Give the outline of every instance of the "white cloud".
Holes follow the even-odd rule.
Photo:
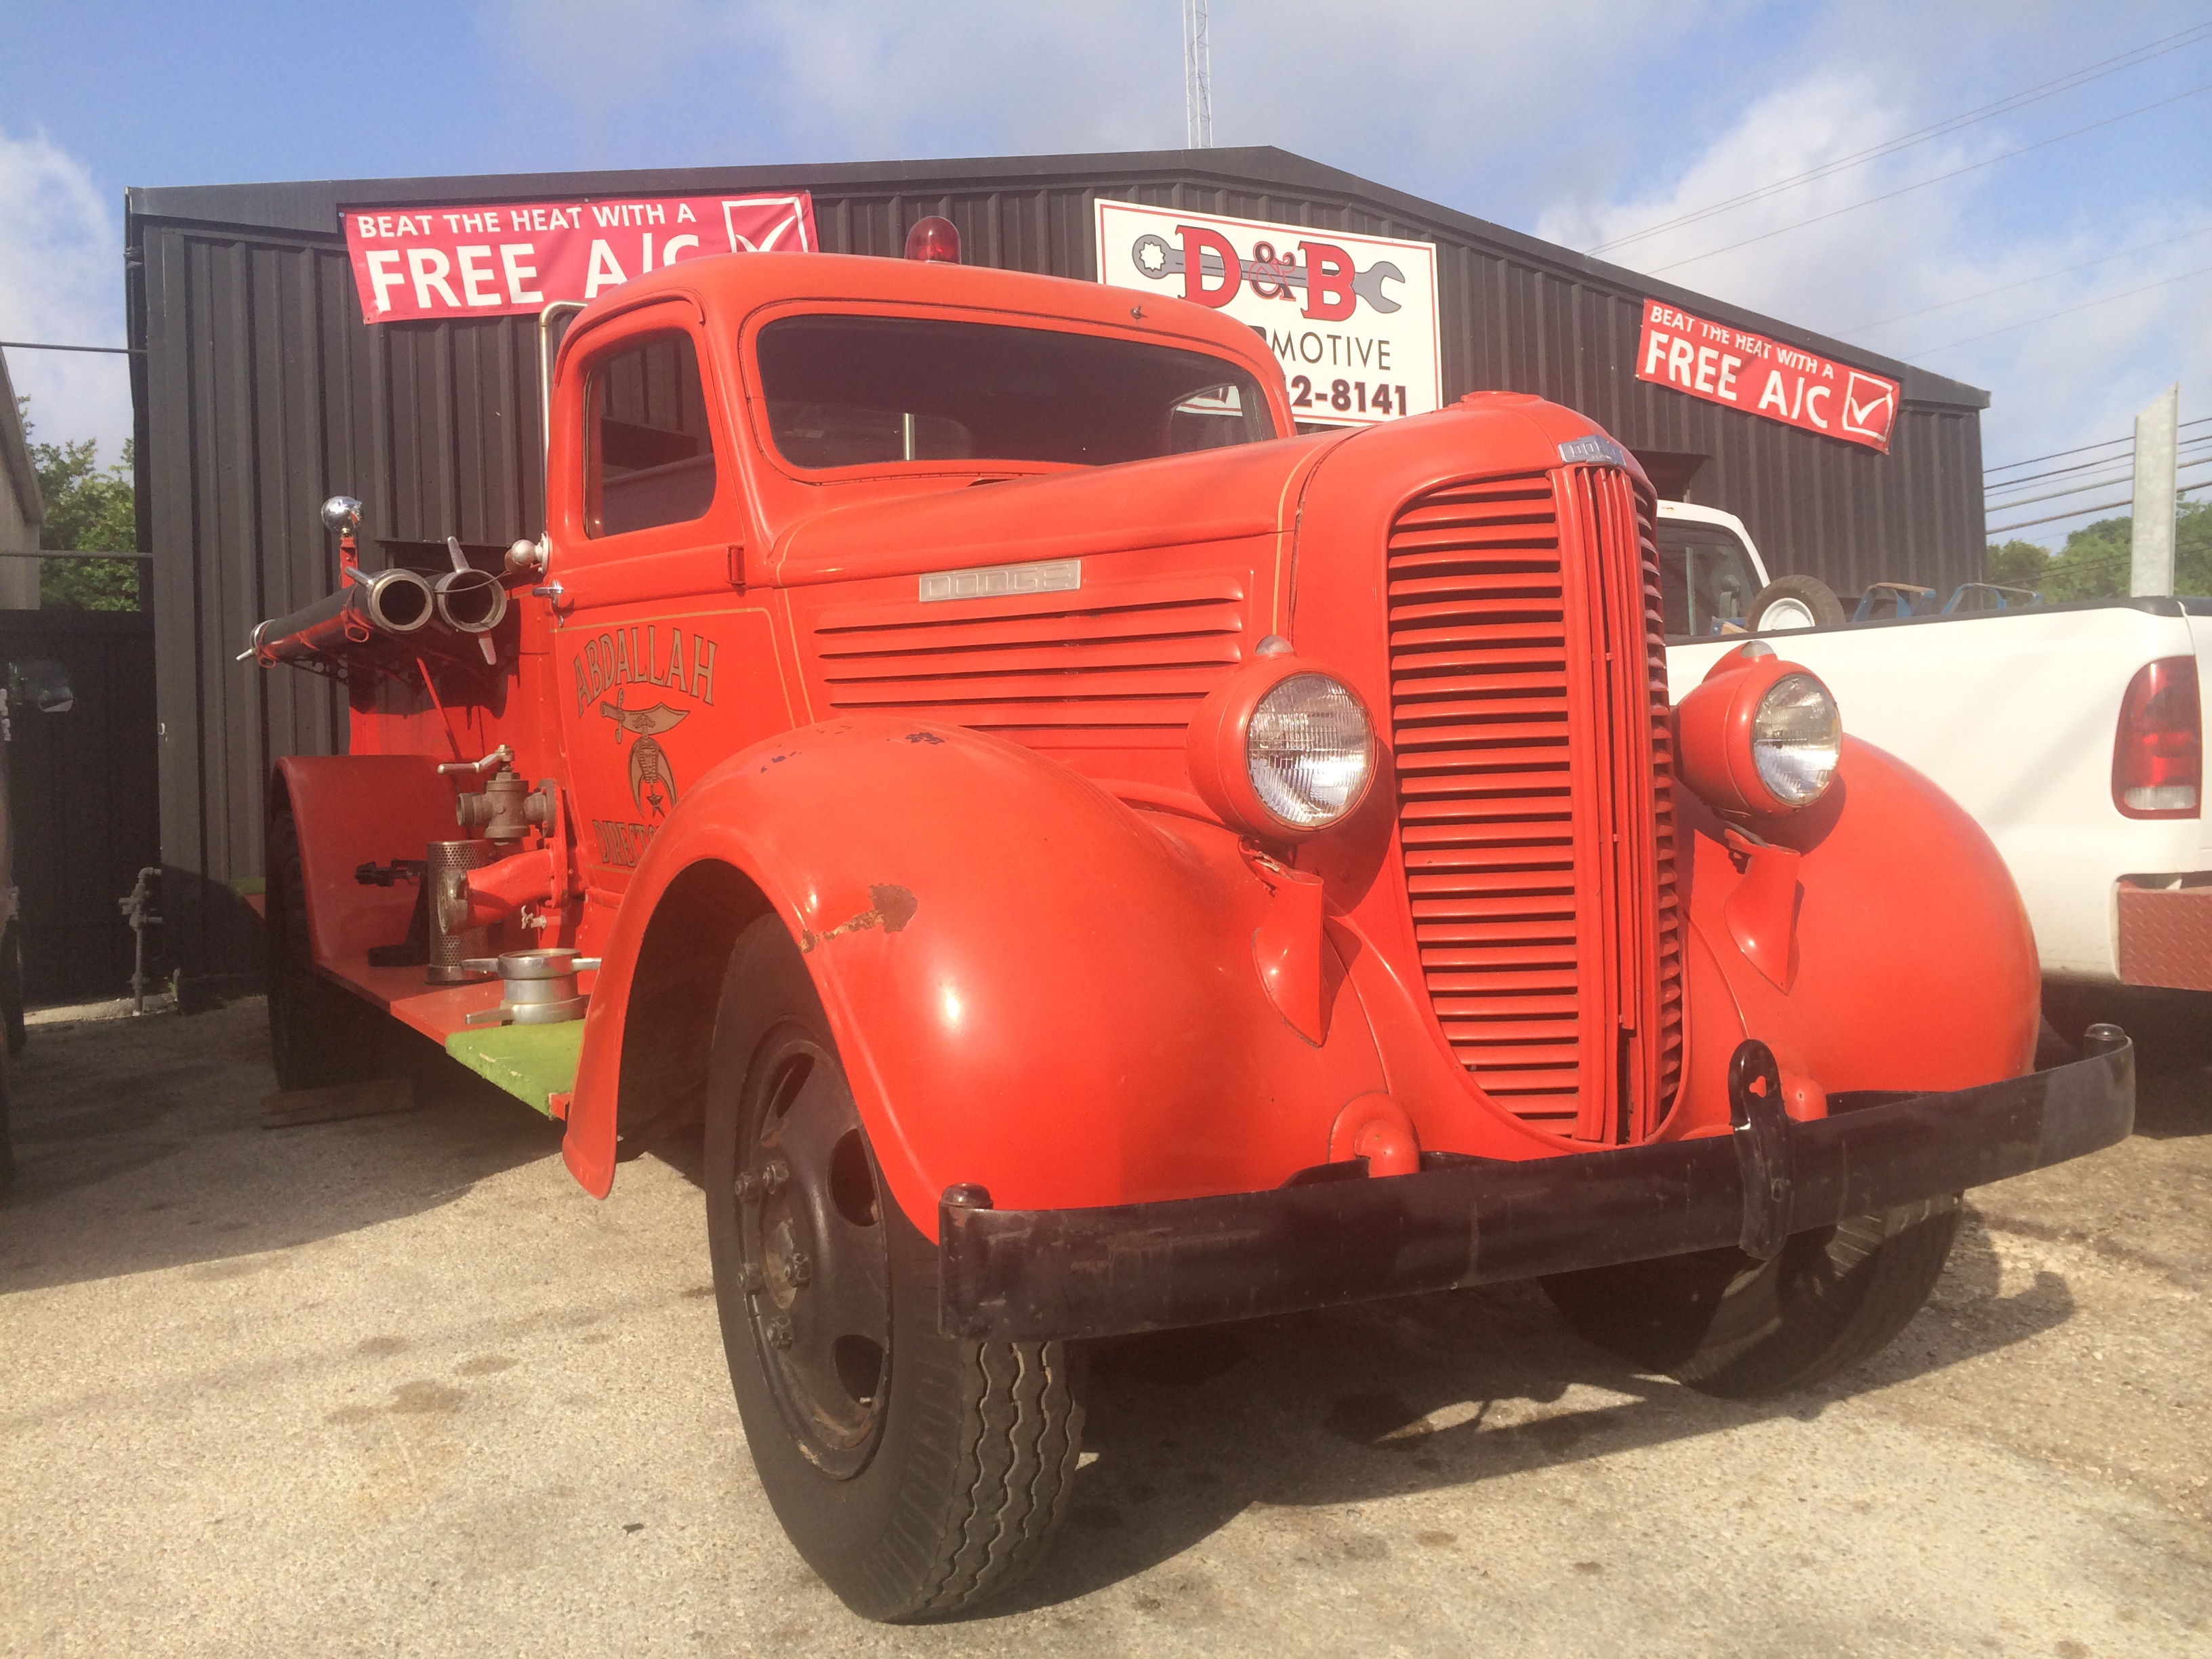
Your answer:
[[[497,0],[486,35],[518,59],[568,137],[580,123],[599,143],[613,122],[629,137],[651,130],[670,161],[878,159],[967,154],[1065,153],[1181,147],[1185,131],[1180,18],[1175,0],[963,0],[962,3],[889,4],[883,0],[646,0],[619,9],[599,0]],[[1213,0],[1212,26],[1216,142],[1223,145],[1277,144],[1417,192],[1437,193],[1498,159],[1512,201],[1464,204],[1492,216],[1515,210],[1547,180],[1577,179],[1619,158],[1638,141],[1632,125],[1609,118],[1649,68],[1654,49],[1641,0],[1558,0],[1544,8],[1473,8],[1462,0],[1378,0],[1354,11],[1336,0]],[[1746,9],[1746,0],[1682,0],[1671,21],[1682,32]],[[1564,126],[1571,142],[1548,142]]]
[[[978,0],[959,6],[894,6],[858,0],[650,0],[642,11],[584,0],[506,0],[501,38],[562,103],[597,123],[611,110],[665,129],[672,112],[696,151],[680,161],[806,159],[824,161],[969,152],[1161,147],[1181,142],[1181,52],[1173,3],[1129,6],[1109,0],[1070,0],[1052,8],[1018,0]],[[758,151],[732,158],[725,147],[740,133]]]
[[[1990,390],[1993,405],[1983,418],[1984,453],[1993,465],[2128,434],[2134,412],[2178,379],[2188,416],[2212,404],[2212,277],[2185,276],[2212,263],[2212,238],[2173,240],[2212,221],[2212,201],[2139,194],[2019,213],[2019,191],[2033,188],[2032,161],[2002,161],[1861,208],[1851,205],[1996,157],[2023,143],[2022,132],[1989,127],[1926,144],[1702,221],[1608,249],[1599,256]],[[1588,248],[1851,155],[1927,123],[1929,113],[1884,77],[1824,71],[1774,91],[1673,176],[1614,198],[1561,202],[1540,218],[1539,235]],[[2021,518],[2109,501],[2106,491],[2078,501],[2054,501]],[[2070,526],[2063,520],[2025,532],[2056,544]],[[1882,327],[1865,325],[1938,305],[1947,308]],[[2121,249],[2143,252],[2074,270]]]
[[[103,345],[124,344],[124,280],[120,230],[82,164],[38,133],[21,139],[0,130],[0,339]],[[7,355],[9,375],[18,392],[30,396],[30,414],[41,441],[96,438],[103,461],[116,459],[132,428],[127,359],[118,356],[11,349]]]
[[[1902,156],[1844,171],[1713,216],[1603,249],[1599,257],[1812,327],[1825,328],[1916,308],[1942,297],[1945,273],[1936,268],[1952,240],[1962,180],[1904,195],[1868,208],[1854,204],[1982,159],[1997,148],[1985,141],[1980,155],[1957,143],[1924,145]],[[1867,149],[1913,125],[1910,109],[1870,78],[1824,72],[1765,96],[1680,173],[1625,201],[1560,203],[1540,216],[1536,234],[1571,246],[1589,248],[1613,242]]]

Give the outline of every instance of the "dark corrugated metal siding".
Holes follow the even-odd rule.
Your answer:
[[[75,696],[67,712],[42,714],[23,702],[13,708],[4,761],[13,836],[12,879],[20,892],[26,997],[33,1005],[125,994],[133,969],[133,937],[116,902],[132,890],[137,872],[158,856],[158,816],[148,785],[155,761],[154,619],[146,611],[0,611],[0,663],[58,660]],[[147,969],[157,975],[165,951],[164,933],[156,927],[148,936]]]
[[[329,752],[343,742],[343,702],[325,682],[234,662],[254,623],[325,593],[335,580],[335,546],[315,517],[323,498],[343,490],[365,501],[365,538],[495,548],[540,529],[539,408],[534,319],[364,325],[335,216],[340,206],[807,187],[823,245],[829,251],[896,256],[913,221],[933,212],[954,220],[971,263],[1088,279],[1095,268],[1092,201],[1110,198],[1437,243],[1445,398],[1478,388],[1534,392],[1584,411],[1637,452],[1705,457],[1689,495],[1742,515],[1773,570],[1813,572],[1848,593],[1880,577],[1947,586],[1978,575],[1983,542],[1978,392],[1271,149],[957,162],[133,191],[128,229],[132,343],[148,348],[137,388],[142,518],[155,561],[163,858],[173,872],[170,947],[191,970],[236,967],[254,938],[248,914],[223,897],[228,881],[262,873],[261,795],[271,755]],[[1633,359],[1646,295],[1891,374],[1906,385],[1906,404],[1887,458],[1635,380]]]

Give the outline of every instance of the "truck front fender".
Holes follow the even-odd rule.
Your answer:
[[[1966,1089],[2020,1075],[2031,1068],[2039,1018],[2039,984],[2033,932],[2009,873],[1986,833],[1938,787],[1894,756],[1846,734],[1836,779],[1822,800],[1791,819],[1764,827],[1766,839],[1796,854],[1795,896],[1783,892],[1788,964],[1763,970],[1733,938],[1727,902],[1752,879],[1710,810],[1686,789],[1677,793],[1678,809],[1693,848],[1683,894],[1691,925],[1711,951],[1735,1006],[1723,1022],[1788,1054],[1829,1092]],[[1716,1073],[1705,1077],[1704,1121],[1714,1121],[1726,1101]],[[1693,1001],[1692,1021],[1714,1016]],[[1720,1045],[1703,1042],[1709,1059]]]
[[[271,763],[268,811],[289,812],[295,823],[304,884],[311,961],[325,965],[404,938],[414,905],[415,888],[406,882],[377,887],[355,879],[359,866],[422,857],[427,842],[456,837],[455,786],[439,774],[434,757],[407,754],[280,757]]]
[[[615,1164],[617,1104],[639,1044],[624,1041],[624,1023],[642,1019],[635,975],[649,929],[684,929],[683,905],[705,869],[720,867],[781,921],[805,956],[888,1185],[909,1218],[932,1237],[944,1188],[974,1182],[1006,1204],[1060,1208],[1267,1188],[1328,1158],[1329,1128],[1347,1101],[1387,1086],[1366,1018],[1313,916],[1324,988],[1320,1042],[1294,1030],[1264,988],[1254,945],[1274,891],[1220,826],[1131,807],[1097,784],[1033,750],[974,730],[869,718],[799,729],[731,758],[692,788],[641,857],[604,948],[563,1150],[568,1166],[588,1191],[606,1192]],[[722,960],[697,956],[688,972],[719,985]],[[703,981],[684,991],[689,1006],[713,1009]]]

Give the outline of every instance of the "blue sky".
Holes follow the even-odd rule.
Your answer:
[[[3,2],[0,21],[0,337],[121,340],[120,192],[129,185],[1039,153],[1180,146],[1183,129],[1177,0],[870,3],[859,0],[557,0],[319,6]],[[1420,0],[1213,0],[1216,142],[1274,144],[1497,222],[1584,248],[1835,161],[2210,22],[2212,2],[1981,0],[1489,3]],[[1800,324],[1991,389],[1984,447],[1992,465],[2125,434],[2134,411],[2179,380],[2185,421],[2212,410],[2212,90],[2211,33],[2126,67],[1605,257]],[[10,352],[9,368],[46,437],[96,435],[112,454],[129,418],[120,361]]]

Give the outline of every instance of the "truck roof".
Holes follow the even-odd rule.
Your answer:
[[[839,306],[857,302],[952,307],[1001,313],[1008,325],[1059,320],[1142,337],[1164,338],[1236,358],[1279,378],[1280,367],[1252,328],[1204,306],[1174,297],[1059,277],[941,262],[809,252],[703,255],[634,279],[586,307],[568,331],[556,369],[573,343],[600,320],[672,297],[689,297],[718,317],[741,318],[766,305],[812,300]]]

